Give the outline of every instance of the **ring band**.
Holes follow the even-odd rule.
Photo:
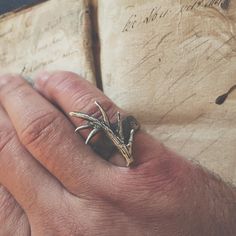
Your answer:
[[[88,145],[90,141],[99,131],[103,131],[106,137],[101,140],[98,140],[95,144],[91,145],[95,151],[106,159],[109,159],[116,149],[120,152],[126,161],[128,167],[134,160],[132,154],[132,149],[134,134],[140,127],[138,121],[132,116],[128,116],[122,120],[119,112],[117,112],[117,123],[111,124],[108,117],[106,113],[100,104],[96,100],[95,103],[102,115],[102,120],[93,117],[81,112],[70,112],[69,115],[75,117],[83,119],[89,123],[80,126],[75,129],[75,132],[85,129],[90,128],[94,128],[89,134],[85,142]]]

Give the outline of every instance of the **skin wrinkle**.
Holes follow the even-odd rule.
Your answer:
[[[41,142],[42,138],[44,138],[54,130],[55,123],[56,123],[60,124],[62,120],[61,117],[56,116],[55,112],[49,112],[51,113],[46,113],[40,116],[33,120],[21,131],[19,136],[20,136],[22,143],[27,146],[36,146]]]
[[[8,144],[9,145],[10,142],[14,139],[16,135],[14,131],[8,130],[6,128],[2,128],[4,129],[1,129],[0,134],[0,155]]]

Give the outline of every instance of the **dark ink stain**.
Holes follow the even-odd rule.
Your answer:
[[[218,97],[217,98],[215,102],[217,105],[222,105],[224,103],[228,96],[227,92],[226,94],[224,94]]]
[[[229,8],[230,0],[225,0],[221,2],[220,6],[223,10],[227,10]]]
[[[226,100],[229,94],[233,92],[236,88],[236,85],[232,86],[228,91],[228,92],[222,95],[221,95],[218,97],[217,98],[215,102],[217,105],[222,105]]]

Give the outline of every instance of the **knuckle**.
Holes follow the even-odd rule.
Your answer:
[[[42,114],[35,118],[21,131],[19,136],[22,143],[27,146],[34,146],[40,144],[40,142],[44,141],[44,142],[48,140],[52,135],[55,130],[59,127],[61,121],[61,117],[56,114],[56,112],[49,112],[51,113]]]

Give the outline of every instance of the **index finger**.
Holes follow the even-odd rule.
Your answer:
[[[83,140],[74,134],[74,127],[64,115],[18,76],[5,76],[0,78],[0,102],[7,112],[16,130],[20,140],[32,155],[51,173],[71,192],[76,194],[87,191],[94,191],[99,181],[102,183],[104,182],[103,175],[108,169],[108,163],[97,156],[89,147],[84,144]],[[96,176],[93,174],[96,169]]]

